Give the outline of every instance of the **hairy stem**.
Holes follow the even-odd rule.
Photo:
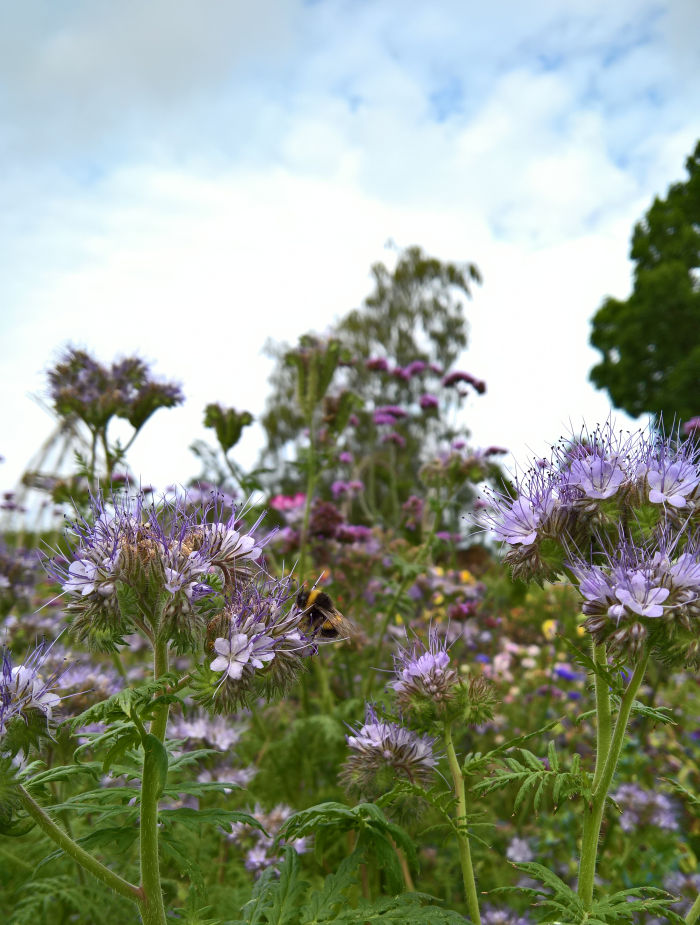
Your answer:
[[[457,804],[458,845],[465,894],[470,917],[474,925],[481,925],[481,920],[467,828],[467,815],[466,796],[464,778],[455,751],[452,738],[451,725],[446,722],[444,734],[447,756],[452,776]]]
[[[593,893],[600,831],[608,792],[620,755],[632,706],[644,676],[649,656],[646,652],[637,665],[622,699],[613,734],[607,754],[593,791],[593,797],[585,812],[579,873],[578,892],[586,910],[590,910],[593,903]]]
[[[18,789],[19,796],[23,806],[44,833],[50,838],[70,857],[85,870],[126,898],[134,902],[138,902],[142,896],[141,890],[112,871],[87,852],[56,824],[50,818],[46,812],[33,798],[21,784]]]
[[[158,833],[158,805],[162,784],[156,759],[154,753],[146,748],[144,742],[144,762],[141,792],[140,847],[141,879],[144,897],[140,905],[140,909],[144,925],[167,925],[160,876]],[[158,639],[154,649],[154,679],[162,676],[168,670],[168,641]],[[158,707],[151,722],[150,734],[162,742],[165,736],[168,718],[168,707],[166,703]]]
[[[603,771],[610,747],[610,743],[612,730],[610,696],[608,684],[604,679],[595,674],[594,678],[596,703],[596,761],[593,784],[594,788],[597,786]],[[593,642],[593,656],[595,663],[603,669],[607,669],[607,654],[605,644],[597,645]]]
[[[700,919],[700,894],[699,894],[689,912],[685,920],[686,925],[695,925]]]

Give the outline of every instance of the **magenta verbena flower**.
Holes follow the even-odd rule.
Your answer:
[[[419,403],[421,410],[427,410],[434,409],[439,407],[439,401],[438,397],[431,393],[426,393],[420,396]]]
[[[345,738],[351,751],[341,773],[341,780],[349,787],[363,791],[375,789],[377,782],[388,772],[387,780],[391,781],[397,776],[415,783],[429,784],[438,762],[433,752],[435,741],[432,737],[419,735],[401,724],[380,719],[373,706],[368,704],[366,708],[365,722]]]

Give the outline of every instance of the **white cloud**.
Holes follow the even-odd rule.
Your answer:
[[[133,465],[146,481],[184,481],[197,467],[185,446],[202,432],[201,411],[209,400],[261,412],[270,362],[259,355],[266,338],[293,340],[308,328],[323,329],[368,294],[370,263],[388,256],[381,248],[388,237],[447,259],[476,261],[486,283],[466,310],[472,322],[471,348],[463,363],[490,384],[487,396],[474,401],[466,414],[478,442],[522,446],[557,437],[569,420],[606,416],[607,400],[586,382],[595,355],[587,346],[588,320],[607,293],[625,297],[629,287],[628,238],[654,194],[682,175],[682,162],[700,131],[693,103],[700,77],[686,33],[698,15],[693,4],[658,5],[641,1],[520,4],[514,0],[487,8],[444,0],[439,4],[330,2],[305,7],[289,0],[251,4],[153,0],[149,3],[76,5],[61,17],[32,2],[13,8],[15,31],[0,39],[0,69],[15,89],[0,106],[6,133],[0,155],[8,178],[0,206],[9,221],[0,241],[5,312],[0,389],[7,461],[0,478],[8,487],[51,422],[24,395],[43,388],[43,373],[61,342],[82,343],[103,358],[139,351],[163,377],[181,379],[189,401],[183,409],[158,413],[134,447]],[[247,463],[253,460],[256,437],[247,435],[242,452]]]

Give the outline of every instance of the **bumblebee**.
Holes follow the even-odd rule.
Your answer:
[[[343,614],[338,611],[329,595],[320,589],[313,587],[309,590],[302,587],[298,593],[296,600],[297,605],[300,610],[304,611],[310,632],[327,639],[347,638],[355,636],[356,631],[353,625]]]

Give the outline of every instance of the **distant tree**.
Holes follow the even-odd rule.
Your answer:
[[[633,235],[630,256],[635,263],[633,292],[625,302],[608,297],[592,319],[591,344],[601,352],[603,360],[591,370],[590,379],[599,388],[607,390],[613,403],[634,417],[644,413],[661,414],[667,422],[687,420],[700,412],[700,141],[686,162],[687,182],[672,184],[665,199],[656,198],[643,220],[636,225]]]
[[[302,459],[310,430],[315,435],[318,451],[323,454],[323,479],[330,485],[334,478],[351,477],[365,481],[374,509],[385,509],[390,500],[394,515],[413,489],[422,464],[468,431],[454,414],[470,390],[483,394],[485,383],[471,374],[450,369],[467,344],[467,324],[462,305],[481,276],[474,264],[443,262],[424,253],[418,246],[402,250],[392,271],[380,262],[372,267],[373,290],[361,307],[349,312],[331,329],[329,342],[307,333],[296,348],[278,344],[268,348],[277,361],[271,380],[272,391],[262,422],[268,441],[262,458],[286,491],[304,487],[297,462]],[[338,360],[330,383],[311,420],[297,398],[298,374],[316,352],[323,356],[332,341]]]

